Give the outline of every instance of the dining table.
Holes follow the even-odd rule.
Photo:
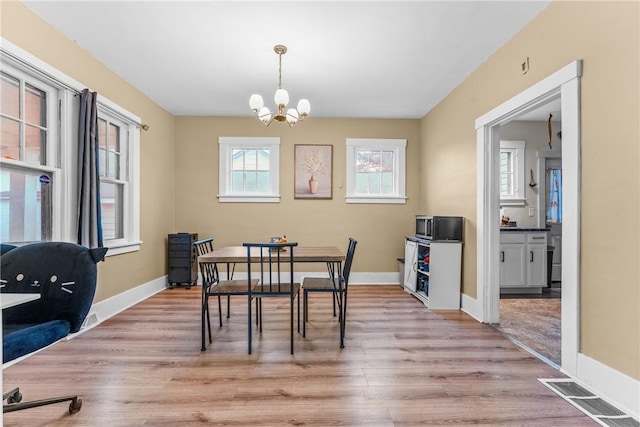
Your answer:
[[[294,263],[325,263],[327,269],[328,277],[333,278],[339,277],[342,272],[342,264],[345,259],[345,255],[339,248],[331,246],[295,246],[293,250],[293,259]],[[226,265],[227,279],[232,281],[235,270],[235,264],[240,264],[249,262],[254,263],[259,263],[261,254],[259,248],[252,248],[248,258],[247,247],[241,246],[226,246],[203,255],[197,256],[198,263],[213,263],[217,265],[223,264]],[[202,325],[202,349],[205,350],[205,311],[201,309],[202,313],[201,319]],[[346,315],[342,312],[339,317],[340,321],[344,322]],[[203,285],[203,304],[206,297],[206,287]],[[269,250],[264,248],[263,256]],[[339,305],[344,308],[344,303]],[[342,331],[344,325],[340,325]]]

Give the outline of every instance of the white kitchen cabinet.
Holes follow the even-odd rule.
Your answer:
[[[502,293],[541,293],[543,287],[546,287],[547,269],[546,255],[547,247],[547,234],[546,230],[532,231],[501,231],[500,246],[500,287]]]
[[[413,238],[405,238],[405,290],[420,300],[430,309],[441,309],[456,310],[460,308],[461,260],[462,248],[462,243],[458,241],[445,241],[439,242]]]

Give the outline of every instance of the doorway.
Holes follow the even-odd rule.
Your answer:
[[[499,319],[499,185],[498,181],[500,126],[557,98],[561,99],[563,145],[562,143],[564,201],[562,211],[564,219],[562,253],[562,282],[563,290],[561,324],[562,335],[561,352],[561,369],[570,375],[576,375],[579,346],[579,301],[578,297],[580,264],[579,255],[580,231],[580,100],[579,91],[582,61],[574,61],[556,72],[487,113],[476,120],[478,160],[477,199],[477,303],[480,307],[475,307],[484,323],[497,323]]]
[[[501,227],[500,236],[510,240],[516,237],[514,230],[550,230],[544,233],[536,233],[536,239],[545,238],[545,244],[536,249],[535,256],[539,261],[535,264],[522,261],[523,249],[517,244],[501,245],[500,263],[501,267],[501,282],[499,308],[499,323],[492,326],[508,339],[555,367],[559,367],[561,363],[561,256],[562,191],[561,184],[561,138],[558,132],[561,128],[561,99],[559,98],[500,126],[501,151],[510,146],[503,141],[522,140],[522,147],[519,156],[523,162],[513,171],[519,178],[515,181],[522,186],[522,203],[514,203],[509,198],[501,199],[501,215],[508,216],[509,232]],[[519,260],[529,266],[536,265],[536,280],[519,264]],[[523,288],[513,287],[523,272],[526,277]],[[513,164],[501,163],[502,180]],[[555,282],[550,279],[554,269],[557,276]],[[507,267],[505,260],[512,266]],[[532,278],[536,283],[529,283]]]

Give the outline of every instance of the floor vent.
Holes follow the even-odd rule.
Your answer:
[[[550,379],[538,379],[545,385],[553,391],[576,407],[602,426],[617,427],[640,427],[640,422],[612,405],[600,397],[570,379],[564,379],[552,378]]]

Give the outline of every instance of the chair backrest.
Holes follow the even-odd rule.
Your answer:
[[[213,251],[213,238],[207,238],[205,239],[199,240],[194,242],[193,245],[196,252],[198,256],[206,254]]]
[[[104,259],[107,248],[90,249],[77,244],[66,242],[39,242],[18,247],[3,254],[0,258],[0,291],[4,293],[40,293],[39,299],[3,310],[3,324],[36,324],[56,320],[65,320],[69,322],[71,332],[78,332],[91,306],[95,293],[97,278],[97,270],[96,263]]]
[[[298,245],[295,241],[285,243],[242,243],[247,249],[248,279],[249,294],[251,295],[259,293],[265,295],[287,294],[293,293],[294,273],[294,248]],[[257,287],[252,288],[249,284],[252,279],[259,279],[259,283]]]
[[[346,285],[348,285],[350,272],[355,251],[357,242],[354,238],[350,237],[349,242],[347,253],[345,259],[345,263],[343,269],[343,277]]]
[[[210,286],[218,282],[218,274],[216,264],[212,263],[203,263],[199,262],[200,271],[202,280],[202,286]],[[200,240],[193,243],[194,249],[197,255],[199,256],[207,254],[213,252],[213,238],[208,238],[206,239]]]

